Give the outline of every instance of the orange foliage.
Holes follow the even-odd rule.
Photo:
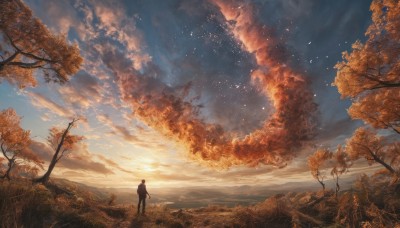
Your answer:
[[[77,144],[83,140],[84,140],[84,137],[82,136],[73,135],[68,133],[65,137],[60,149],[60,152],[57,159],[58,160],[69,152],[75,149],[76,149]],[[58,128],[56,127],[52,127],[49,131],[49,135],[47,138],[47,140],[50,146],[56,151],[58,146],[60,145],[60,142],[64,133],[65,129]]]
[[[372,17],[372,23],[369,27],[366,33],[368,39],[364,44],[357,40],[353,45],[351,53],[343,52],[343,61],[338,63],[335,67],[338,71],[334,82],[343,98],[353,98],[353,103],[349,110],[351,117],[357,119],[361,119],[370,124],[376,128],[390,128],[399,133],[400,127],[400,29],[400,2],[396,0],[374,0],[371,5]]]
[[[330,159],[333,157],[332,152],[327,149],[318,149],[314,154],[308,157],[308,166],[310,170],[313,177],[322,185],[323,189],[325,189],[325,185],[323,181],[325,177],[324,173],[322,173],[322,169],[324,168],[324,164]]]
[[[8,163],[8,168],[4,176],[5,177],[10,178],[9,174],[12,168],[20,165],[24,162],[30,162],[42,167],[42,162],[37,155],[27,148],[29,147],[31,141],[30,138],[30,131],[23,130],[20,126],[20,118],[14,110],[10,108],[0,112],[0,144],[1,152],[4,158],[2,160],[6,159]]]
[[[382,165],[389,171],[394,174],[395,171],[393,167],[399,164],[400,155],[399,146],[400,145],[398,142],[390,143],[386,141],[384,137],[378,135],[372,130],[367,129],[363,128],[358,128],[350,139],[346,142],[346,151],[351,159],[354,160],[358,159],[362,157],[366,159],[370,165],[376,162]],[[388,163],[387,161],[391,161]]]
[[[68,125],[66,129],[62,129],[55,127],[51,128],[47,140],[49,144],[54,150],[54,154],[51,160],[48,168],[45,174],[41,177],[34,180],[34,182],[45,184],[47,184],[50,178],[51,173],[60,159],[66,155],[71,151],[76,148],[77,144],[85,138],[83,137],[69,134],[70,129],[74,126],[75,122],[79,119],[73,119]]]
[[[371,130],[363,128],[358,128],[355,132],[353,136],[348,140],[346,145],[347,149],[347,152],[352,160],[360,159],[358,158],[362,157],[366,157],[364,158],[369,161],[371,165],[374,161],[372,156],[373,154],[382,158],[384,155],[382,150],[383,144],[383,138],[376,135],[376,133]]]
[[[342,174],[346,172],[349,167],[351,166],[351,162],[346,152],[343,148],[343,147],[339,145],[335,153],[332,154],[332,156],[334,163],[331,173],[333,174],[334,173]]]
[[[339,181],[339,177],[343,174],[347,172],[349,167],[353,164],[352,163],[348,156],[348,155],[345,151],[342,146],[339,145],[336,151],[332,156],[332,159],[334,163],[331,172],[331,174],[335,180],[336,186],[335,192],[337,197],[340,188]]]
[[[43,23],[32,15],[32,11],[20,0],[15,0],[11,1],[0,1],[0,37],[3,42],[0,48],[0,80],[6,80],[22,88],[26,86],[35,86],[37,82],[35,76],[36,71],[39,70],[43,73],[44,77],[47,82],[51,81],[55,82],[62,83],[68,80],[68,76],[75,74],[79,69],[82,62],[77,44],[72,45],[67,42],[65,36],[52,34]]]

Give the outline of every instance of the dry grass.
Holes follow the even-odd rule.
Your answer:
[[[148,205],[146,216],[137,215],[136,206],[109,205],[110,199],[101,197],[88,191],[84,191],[76,186],[53,186],[49,189],[41,185],[31,185],[28,181],[0,182],[0,215],[1,227],[177,227],[308,227],[400,227],[400,194],[396,189],[399,185],[394,185],[386,178],[379,176],[371,178],[364,175],[354,184],[354,188],[340,193],[336,199],[334,191],[292,193],[276,195],[267,199],[263,202],[252,206],[239,206],[232,208],[216,205],[211,205],[205,208],[173,210],[163,205]]]
[[[234,209],[235,213],[234,219],[231,226],[244,227],[400,227],[400,194],[396,189],[397,185],[391,185],[389,179],[382,176],[370,178],[366,176],[362,176],[355,184],[353,189],[348,191],[343,192],[336,198],[333,191],[317,192],[289,193],[285,195],[279,195],[269,198],[265,201],[256,205],[248,207],[238,207]]]
[[[5,181],[2,181],[0,190],[0,215],[1,227],[40,227],[49,225],[48,215],[51,214],[53,201],[51,194],[49,191],[42,189],[38,186],[33,187],[28,183],[17,183]]]
[[[74,191],[69,194],[55,192],[53,187],[49,189],[42,185],[33,185],[29,182],[14,181],[12,182],[4,181],[0,183],[0,215],[1,227],[108,227],[113,224],[116,220],[126,219],[126,209],[108,205],[94,200],[86,195],[76,195]]]

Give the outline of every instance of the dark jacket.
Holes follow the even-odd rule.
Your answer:
[[[146,185],[142,183],[139,185],[138,186],[137,193],[139,196],[140,197],[146,197],[146,196],[148,193],[146,189]]]

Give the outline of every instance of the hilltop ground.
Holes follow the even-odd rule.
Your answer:
[[[59,181],[55,181],[46,187],[42,185],[33,185],[28,181],[0,181],[0,215],[1,227],[400,227],[400,194],[397,185],[389,183],[388,179],[380,177],[372,178],[364,176],[354,183],[354,188],[339,193],[337,198],[333,191],[301,192],[291,192],[284,194],[277,194],[268,198],[263,202],[248,206],[241,206],[231,207],[212,205],[206,207],[186,209],[173,209],[161,204],[149,204],[146,216],[136,214],[136,207],[132,205],[115,204],[115,197],[84,189],[70,183]]]

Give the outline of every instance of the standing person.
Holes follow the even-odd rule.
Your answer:
[[[139,215],[140,211],[140,205],[142,202],[142,208],[143,206],[142,212],[143,216],[145,214],[146,198],[148,194],[150,200],[151,197],[149,193],[148,193],[146,189],[145,181],[144,179],[140,182],[142,183],[138,185],[137,193],[139,197],[138,208],[137,214],[138,213]]]

